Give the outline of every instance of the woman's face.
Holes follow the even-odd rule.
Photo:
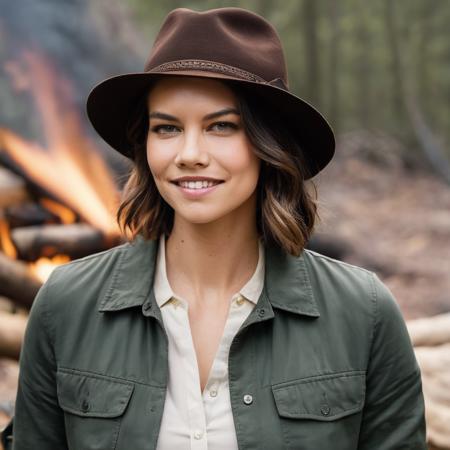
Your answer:
[[[238,109],[238,100],[231,89],[217,80],[182,77],[167,77],[160,80],[151,90],[148,98],[149,124],[149,131],[147,139],[147,158],[149,167],[161,196],[174,210],[176,216],[192,223],[208,223],[222,218],[228,215],[242,213],[244,209],[253,215],[256,207],[256,188],[259,174],[260,160],[253,152],[251,144],[246,136]]]

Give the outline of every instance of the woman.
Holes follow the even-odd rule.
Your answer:
[[[14,430],[14,449],[228,449],[426,449],[424,411],[420,374],[401,314],[390,292],[372,272],[334,260],[304,249],[316,221],[316,204],[306,182],[330,162],[334,152],[333,132],[319,113],[288,90],[283,51],[275,29],[260,16],[240,8],[223,8],[200,12],[178,8],[169,14],[160,30],[143,73],[119,75],[97,85],[88,98],[88,114],[96,130],[112,147],[129,157],[134,164],[118,214],[119,224],[133,237],[129,243],[58,267],[42,288],[33,305],[23,349]]]

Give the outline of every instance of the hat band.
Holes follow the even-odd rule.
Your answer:
[[[260,77],[245,70],[224,64],[206,60],[200,60],[189,59],[185,60],[178,60],[162,64],[149,70],[148,72],[161,72],[189,70],[209,71],[216,72],[226,75],[231,76],[250,81],[263,83],[267,83],[267,81]]]

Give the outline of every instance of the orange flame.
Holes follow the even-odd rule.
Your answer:
[[[65,255],[56,255],[52,258],[42,257],[34,262],[29,264],[31,271],[44,283],[48,278],[56,266],[69,262],[70,260],[69,256]]]
[[[43,198],[39,201],[45,208],[60,218],[62,224],[67,224],[74,223],[76,218],[75,214],[72,210],[57,202],[48,198]]]
[[[26,140],[9,130],[0,128],[0,149],[8,153],[34,181],[77,212],[88,222],[99,229],[109,238],[119,235],[118,227],[114,219],[114,213],[118,204],[119,194],[110,171],[100,156],[91,140],[83,134],[77,111],[71,105],[74,97],[72,87],[66,79],[57,74],[51,62],[42,54],[37,51],[24,50],[20,56],[21,70],[10,62],[8,66],[10,74],[20,77],[20,86],[30,90],[35,101],[47,143],[46,150],[35,143]],[[26,82],[27,74],[32,77],[32,81]],[[66,220],[73,220],[64,216]]]
[[[15,259],[17,258],[17,251],[10,237],[9,228],[8,223],[0,216],[0,245],[4,253],[8,256]]]

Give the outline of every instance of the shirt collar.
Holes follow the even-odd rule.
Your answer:
[[[158,240],[145,240],[139,235],[135,240],[110,251],[118,251],[118,260],[109,279],[109,284],[105,288],[105,293],[100,302],[99,311],[117,311],[132,307],[141,306],[144,311],[150,311],[153,301],[155,301],[153,285],[157,260]],[[267,244],[263,246],[265,257],[265,266],[264,289],[272,306],[290,312],[313,317],[320,317],[310,280],[310,275],[307,262],[311,257],[308,250],[304,250],[298,258],[288,254],[276,244]]]
[[[153,288],[156,301],[160,308],[170,300],[175,295],[171,288],[167,277],[166,264],[166,256],[165,245],[166,239],[163,233],[159,239],[159,243],[156,260],[155,275]],[[265,258],[264,247],[261,241],[259,239],[259,253],[257,266],[252,276],[238,293],[256,305],[264,286]]]

